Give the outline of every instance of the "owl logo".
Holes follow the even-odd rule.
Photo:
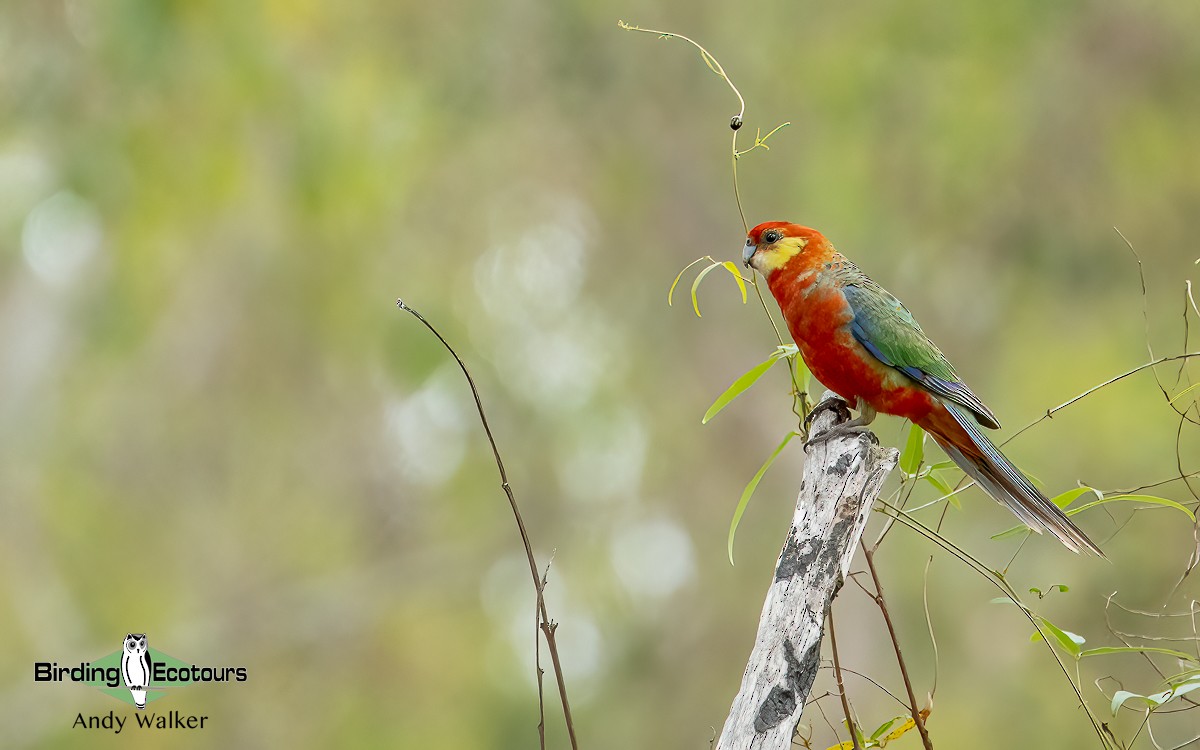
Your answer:
[[[149,653],[146,634],[127,634],[122,645],[121,672],[125,684],[131,693],[137,708],[141,710],[145,709],[147,692],[152,672],[152,664]]]

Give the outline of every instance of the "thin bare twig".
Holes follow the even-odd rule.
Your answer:
[[[934,543],[960,560],[1011,599],[1041,637],[1041,641],[1048,652],[1058,665],[1071,686],[1102,744],[1106,748],[1115,746],[1106,735],[1107,726],[1098,721],[1083,696],[1078,685],[1071,677],[1067,667],[1051,643],[1052,636],[1048,636],[1038,620],[1003,577],[976,558],[943,536],[918,521],[908,513],[880,499],[879,503],[884,512],[895,517],[897,521]]]
[[[538,571],[538,567],[527,531],[488,420],[476,385],[464,361],[434,326],[417,311],[404,303],[402,299],[397,299],[397,307],[412,314],[434,335],[457,362],[469,385],[501,479],[501,487],[508,500],[519,530],[536,592],[537,610],[540,616],[538,624],[545,638],[555,674],[565,721],[572,749],[579,750],[555,637],[557,623],[549,618],[544,599],[544,582]],[[545,749],[544,724],[544,709],[542,705],[542,672],[540,658],[535,655],[539,698],[539,713],[542,718],[539,728],[541,748]]]
[[[838,653],[832,606],[831,605],[827,613],[833,661],[835,678],[848,729],[850,733],[854,750],[862,750],[846,693]]]
[[[867,681],[896,701],[902,707],[907,707],[905,701],[874,679],[863,673],[842,665],[841,671],[848,674],[854,675]]]
[[[699,51],[704,62],[709,69],[725,81],[738,99],[740,107],[738,113],[731,118],[730,126],[733,131],[732,151],[733,167],[733,184],[735,200],[746,232],[749,228],[741,202],[736,171],[736,164],[739,154],[737,147],[737,132],[743,124],[746,106],[744,98],[716,58],[701,45],[690,38],[681,34],[644,28],[618,20],[618,26],[625,30],[654,34],[664,39],[675,38],[690,44]],[[756,139],[757,146],[765,139]]]
[[[624,30],[652,34],[664,39],[677,39],[693,46],[700,54],[707,67],[727,84],[739,101],[739,111],[729,122],[732,131],[731,150],[730,154],[732,183],[736,206],[743,226],[743,231],[748,233],[750,227],[741,200],[737,166],[740,157],[760,147],[769,150],[766,141],[777,132],[792,123],[786,121],[763,136],[756,134],[755,143],[751,148],[742,151],[738,150],[738,133],[743,124],[746,107],[744,98],[718,60],[704,47],[694,40],[681,34],[645,28],[619,20],[617,25]],[[793,386],[793,409],[800,421],[800,432],[808,438],[804,426],[812,406],[805,391],[800,386],[794,361],[789,361],[789,371]],[[776,323],[767,306],[756,274],[752,274],[750,280],[766,316],[772,327],[780,346],[784,346],[785,342]]]
[[[940,668],[940,656],[929,607],[928,585],[929,579],[929,571],[934,557],[930,555],[926,563],[923,579],[923,604],[926,621],[934,656],[934,674],[931,688],[929,694],[931,702],[936,693]]]
[[[881,612],[893,645],[898,664],[907,693],[911,712],[911,716],[920,734],[925,750],[933,750],[933,746],[922,716],[917,704],[911,682],[886,602],[880,580],[873,561],[874,550],[864,547],[862,551],[867,562],[875,588],[875,601]]]
[[[1200,352],[1189,352],[1181,354],[1161,357],[1155,360],[1142,364],[1092,387],[1065,402],[1047,410],[1043,415],[1026,425],[999,444],[1003,447],[1020,435],[1045,420],[1053,418],[1053,415],[1085,398],[1095,392],[1137,373],[1164,363],[1185,360],[1200,357]]]

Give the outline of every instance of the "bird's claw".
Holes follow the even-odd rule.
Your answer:
[[[878,444],[878,439],[867,425],[842,424],[834,427],[821,434],[811,438],[805,443],[804,449],[807,454],[810,447],[816,444],[825,442],[832,438],[843,437],[853,437],[867,434],[873,443]]]
[[[830,397],[820,402],[808,413],[803,422],[803,426],[806,432],[810,429],[812,423],[816,416],[823,411],[828,410],[833,410],[837,413],[839,423],[850,419],[850,412],[849,407],[846,402],[839,398]]]

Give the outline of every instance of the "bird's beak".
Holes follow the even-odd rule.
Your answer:
[[[751,260],[758,248],[750,239],[747,239],[746,245],[744,246],[743,253],[743,262],[746,267],[751,267]]]

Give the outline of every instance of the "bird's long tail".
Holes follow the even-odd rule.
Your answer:
[[[1087,550],[1104,558],[1103,552],[1067,517],[1063,511],[1032,485],[1028,479],[984,434],[978,422],[969,412],[954,405],[943,402],[944,410],[938,410],[920,425],[934,438],[951,459],[992,497],[1013,512],[1026,526],[1040,533],[1045,530],[1057,537],[1065,546],[1077,553]]]

